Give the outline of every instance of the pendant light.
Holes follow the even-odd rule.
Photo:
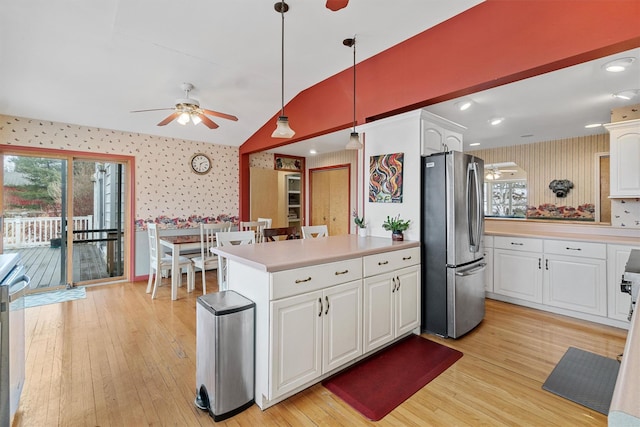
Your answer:
[[[296,134],[289,126],[288,118],[284,112],[284,13],[289,10],[289,6],[283,1],[274,4],[274,9],[281,14],[282,21],[281,40],[281,101],[282,99],[281,108],[281,113],[277,120],[277,126],[271,136],[274,138],[291,138]]]
[[[360,143],[359,135],[356,131],[356,64],[356,40],[355,35],[354,37],[343,40],[343,45],[350,47],[353,47],[353,130],[350,135],[349,141],[345,148],[348,150],[358,150],[363,148],[361,141]]]

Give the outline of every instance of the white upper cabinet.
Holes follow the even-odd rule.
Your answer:
[[[463,139],[462,135],[466,128],[462,126],[436,115],[422,110],[421,117],[421,155],[424,156],[435,153],[454,150],[455,151],[463,151]]]
[[[640,197],[640,119],[632,120],[607,124],[604,127],[610,132],[610,198],[633,198]]]

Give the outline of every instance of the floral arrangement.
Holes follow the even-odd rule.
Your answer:
[[[352,213],[353,219],[354,217],[354,222],[358,228],[366,228],[366,225],[364,221],[364,215],[361,219],[358,215],[355,209]]]

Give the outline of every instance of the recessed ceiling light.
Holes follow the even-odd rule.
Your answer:
[[[469,146],[478,146],[481,144],[479,143],[475,142],[477,143],[470,143]]]
[[[591,123],[593,124],[589,124],[585,125],[585,128],[589,129],[592,128],[596,128],[602,126],[602,124],[598,123]]]
[[[457,107],[460,111],[464,111],[470,108],[472,104],[472,102],[468,100],[464,100],[466,101],[460,101],[456,103],[455,102],[456,109]]]
[[[310,149],[309,153],[312,155],[318,154],[316,153],[318,152],[314,149]]]
[[[495,126],[501,124],[504,120],[504,118],[500,117],[495,117],[487,121],[493,126]]]
[[[639,95],[637,94],[640,93],[640,90],[623,90],[625,91],[618,92],[613,94],[614,97],[619,98],[625,100],[630,100]]]
[[[608,62],[602,66],[606,71],[615,73],[624,71],[628,67],[635,61],[635,57],[625,57]]]

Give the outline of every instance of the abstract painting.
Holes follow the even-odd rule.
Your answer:
[[[396,153],[369,157],[370,159],[369,202],[382,203],[402,203],[403,191],[403,153]]]

